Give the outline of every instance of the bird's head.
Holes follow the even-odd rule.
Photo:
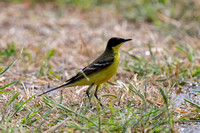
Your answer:
[[[110,39],[109,40],[107,44],[107,49],[109,49],[118,50],[121,45],[126,42],[131,40],[133,39],[126,39],[117,37],[113,37]]]

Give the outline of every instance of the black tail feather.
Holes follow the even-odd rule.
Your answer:
[[[50,92],[58,89],[66,86],[70,84],[69,83],[65,83],[67,84],[64,84],[54,88],[42,93],[42,94],[37,95],[40,96]]]

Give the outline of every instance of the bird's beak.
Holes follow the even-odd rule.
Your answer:
[[[133,39],[124,39],[123,43],[124,42],[131,41]]]

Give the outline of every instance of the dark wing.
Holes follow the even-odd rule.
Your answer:
[[[112,56],[108,57],[102,58],[104,57],[99,58],[86,67],[81,70],[81,72],[78,72],[77,75],[76,75],[65,82],[67,82],[69,84],[73,83],[80,80],[81,79],[86,77],[84,76],[89,76],[91,74],[99,71],[111,65],[114,61],[114,57]]]
[[[84,76],[85,74],[87,76],[95,72],[97,72],[111,65],[114,61],[114,57],[112,56],[107,57],[105,56],[99,56],[101,57],[97,58],[94,62],[87,66],[88,67],[83,68],[81,72],[77,73],[77,75],[76,75],[70,79],[66,81],[67,83],[60,86],[54,88],[43,93],[37,96],[40,96],[49,92],[53,91],[71,84],[75,82],[80,80],[81,79],[86,77]],[[84,75],[82,74],[84,73]]]

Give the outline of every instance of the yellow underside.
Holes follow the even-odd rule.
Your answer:
[[[74,86],[78,86],[89,85],[94,84],[98,85],[103,83],[107,81],[116,73],[119,63],[120,57],[120,55],[117,51],[115,54],[115,59],[113,63],[109,66],[107,68],[103,69],[102,70],[88,76],[88,80],[87,78],[84,78],[78,81],[73,84],[69,85],[69,87]]]

